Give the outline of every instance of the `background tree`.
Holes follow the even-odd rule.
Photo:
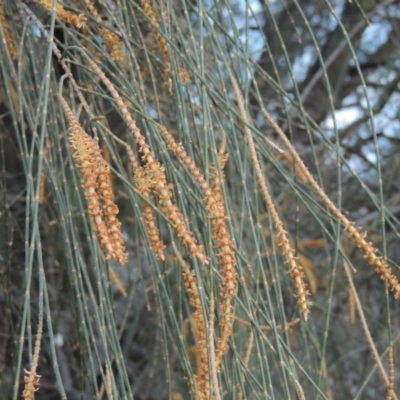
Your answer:
[[[400,8],[396,1],[236,1],[224,2],[75,0],[26,2],[2,0],[0,10],[0,163],[0,333],[0,398],[217,399],[288,399],[397,398],[398,306],[399,223],[398,166],[398,47]]]

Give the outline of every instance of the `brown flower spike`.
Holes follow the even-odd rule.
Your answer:
[[[216,360],[216,364],[218,367],[228,348],[228,343],[232,330],[233,321],[232,318],[232,302],[237,290],[237,280],[236,263],[234,250],[235,246],[230,236],[227,226],[220,180],[214,183],[214,188],[210,188],[204,177],[186,152],[182,145],[177,143],[164,126],[158,125],[162,133],[166,140],[168,146],[175,154],[187,167],[199,185],[205,196],[203,200],[207,210],[208,215],[211,220],[213,240],[217,251],[218,264],[221,269],[222,280],[221,285],[220,307],[221,313],[220,327],[222,331],[217,343]],[[223,167],[227,160],[227,155],[220,155]]]
[[[289,274],[294,281],[295,295],[297,298],[297,304],[305,320],[307,320],[309,311],[309,307],[312,303],[308,299],[310,293],[307,289],[304,280],[304,276],[303,267],[298,263],[288,239],[287,233],[284,229],[283,224],[279,216],[262,173],[251,131],[248,127],[249,122],[244,104],[244,100],[238,84],[235,78],[231,74],[231,81],[239,109],[240,114],[244,123],[243,127],[248,145],[253,165],[263,198],[270,213],[277,231],[277,235],[282,251],[286,257],[287,262],[290,266]]]
[[[147,230],[152,250],[154,251],[156,258],[160,261],[165,261],[164,251],[165,247],[166,247],[160,237],[160,233],[158,228],[156,224],[156,219],[152,208],[149,204],[145,203],[142,206],[144,220]],[[149,200],[152,200],[151,193],[152,183],[147,174],[145,168],[137,165],[134,168],[134,182],[144,197]]]
[[[8,48],[8,50],[12,59],[15,60],[18,58],[18,52],[16,47],[13,41],[13,38],[10,31],[8,21],[5,12],[4,4],[2,0],[0,0],[0,27],[2,30],[3,36]]]
[[[172,81],[170,76],[171,68],[171,64],[168,51],[168,47],[167,42],[165,39],[158,31],[155,27],[160,25],[157,16],[153,7],[150,0],[141,0],[141,5],[142,3],[143,10],[149,18],[151,22],[153,31],[155,35],[156,39],[160,46],[163,55],[165,67],[166,68],[165,73],[165,79],[169,92],[172,93]]]
[[[39,381],[41,377],[41,376],[37,374],[27,370],[24,370],[25,375],[24,376],[25,387],[22,393],[22,398],[28,400],[33,400],[34,398],[34,394],[37,390],[38,392]]]
[[[88,203],[89,214],[94,228],[100,241],[101,247],[106,251],[106,258],[114,258],[119,264],[126,264],[128,259],[121,231],[121,224],[117,217],[119,210],[114,200],[114,196],[110,179],[110,168],[102,156],[97,142],[84,131],[72,112],[65,100],[60,95],[60,101],[69,122],[69,137],[71,146],[74,150],[73,157],[78,168],[82,174],[82,186],[85,190],[85,197]]]
[[[173,248],[176,256],[181,266],[183,279],[192,306],[195,310],[193,316],[195,328],[196,350],[198,361],[195,382],[196,380],[196,390],[199,399],[207,399],[209,394],[210,385],[209,378],[209,364],[207,348],[207,333],[206,324],[203,313],[197,280],[194,271],[192,271],[187,263],[186,263],[173,242]]]
[[[55,9],[57,17],[62,21],[66,23],[71,24],[78,28],[84,28],[86,25],[87,21],[86,17],[82,14],[78,15],[72,13],[68,11],[62,6],[58,4],[57,4]],[[40,0],[39,2],[47,9],[51,11],[53,6],[53,0]]]

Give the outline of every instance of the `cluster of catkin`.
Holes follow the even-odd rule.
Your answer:
[[[364,256],[368,263],[376,267],[376,272],[380,274],[381,278],[387,282],[396,299],[400,298],[400,284],[397,277],[393,274],[388,264],[384,258],[376,254],[378,251],[374,246],[372,242],[368,242],[366,239],[367,234],[360,228],[356,228],[354,224],[342,213],[328,197],[321,187],[318,184],[307,168],[297,152],[282,130],[265,108],[262,108],[263,115],[283,141],[290,152],[296,164],[304,177],[337,219],[341,222],[344,228],[355,244],[364,254]]]
[[[189,230],[186,224],[184,217],[178,208],[176,204],[173,203],[172,185],[167,183],[164,169],[158,161],[154,160],[154,157],[145,151],[146,155],[142,157],[149,162],[143,167],[142,172],[146,179],[149,190],[153,191],[156,195],[160,204],[162,210],[173,224],[173,228],[177,236],[183,245],[188,247],[192,258],[197,257],[204,264],[208,263],[208,259],[205,255],[203,246],[197,244],[197,242],[192,231]]]
[[[172,225],[175,232],[182,244],[188,247],[190,252],[191,257],[196,257],[204,264],[208,263],[208,258],[204,252],[203,246],[198,245],[193,233],[189,230],[182,214],[172,200],[173,197],[172,186],[167,183],[164,168],[156,158],[129,112],[123,100],[113,85],[94,61],[88,58],[88,64],[105,85],[115,100],[118,108],[127,125],[137,142],[144,166],[143,172],[146,176],[153,192],[157,197],[163,211],[167,216]]]
[[[102,247],[106,254],[107,259],[114,258],[119,264],[126,264],[128,259],[121,230],[121,224],[117,217],[119,211],[114,199],[114,195],[110,179],[110,167],[103,158],[97,142],[85,132],[79,123],[65,100],[60,96],[60,100],[69,124],[69,138],[71,146],[73,150],[73,157],[76,164],[82,175],[82,186],[85,191],[85,197],[88,203],[88,208],[93,227],[96,233]]]
[[[135,185],[146,200],[152,201],[152,192],[156,193],[162,205],[162,209],[174,224],[174,229],[183,244],[186,244],[191,250],[191,256],[199,255],[198,250],[199,250],[192,233],[186,227],[182,215],[176,206],[171,202],[169,190],[169,185],[165,185],[165,175],[159,173],[158,165],[150,164],[150,168],[145,166],[139,166],[131,150],[129,148],[128,153],[134,172],[134,176],[133,180]],[[197,280],[194,273],[185,261],[173,242],[174,251],[181,266],[183,279],[191,304],[194,309],[193,319],[195,326],[196,349],[197,363],[197,370],[195,378],[195,386],[198,399],[207,399],[210,387],[209,380],[208,355],[207,350],[207,332],[205,319],[203,313]],[[142,206],[143,216],[150,242],[151,247],[157,259],[161,261],[165,260],[164,253],[165,245],[161,239],[158,227],[157,226],[153,208],[145,202]],[[163,182],[164,186],[156,185],[156,182]],[[150,172],[154,169],[155,172]],[[151,165],[154,166],[152,170]]]
[[[213,187],[210,187],[192,160],[187,154],[183,146],[177,143],[164,126],[159,125],[160,130],[165,138],[167,145],[174,153],[186,166],[195,180],[196,180],[205,196],[203,200],[212,226],[212,235],[218,259],[218,263],[222,277],[221,287],[220,306],[221,317],[220,321],[221,335],[218,340],[216,354],[216,365],[218,366],[227,350],[228,343],[232,330],[233,319],[232,302],[237,290],[237,280],[236,263],[234,251],[235,246],[230,236],[227,226],[220,180],[216,170],[214,176],[214,182]],[[220,159],[223,167],[227,160],[227,154],[220,154]]]
[[[211,220],[213,237],[218,254],[218,262],[221,267],[222,283],[220,308],[222,315],[220,322],[222,332],[218,342],[216,365],[220,363],[226,351],[233,324],[232,300],[236,293],[237,285],[236,263],[234,253],[234,245],[229,235],[226,223],[226,218],[221,194],[214,195],[212,190],[185,151],[182,146],[178,145],[168,133],[166,129],[160,126],[160,130],[165,136],[168,145],[185,164],[199,184],[205,195],[204,201]],[[188,247],[191,257],[196,257],[204,264],[209,262],[202,245],[198,245],[193,233],[188,229],[184,218],[178,208],[172,201],[173,194],[171,185],[167,183],[164,168],[156,158],[129,112],[125,103],[111,82],[95,62],[88,58],[88,64],[93,71],[100,79],[113,97],[120,112],[137,143],[143,164],[140,171],[136,175],[136,181],[143,180],[139,184],[142,193],[154,193],[163,211],[171,223],[176,234],[184,246]],[[200,298],[195,296],[194,282],[188,273],[183,271],[185,281],[191,289],[191,301],[198,305]],[[204,359],[199,371],[205,371],[208,366],[208,360]],[[198,351],[207,354],[206,346]],[[137,163],[131,161],[134,169],[138,169]],[[157,244],[156,254],[162,248]],[[149,191],[142,190],[147,184]],[[205,372],[198,372],[204,377]],[[200,381],[200,386],[204,385]]]

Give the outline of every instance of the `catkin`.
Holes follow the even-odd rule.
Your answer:
[[[97,168],[97,191],[102,205],[108,233],[113,249],[113,256],[115,260],[121,264],[127,264],[127,255],[125,248],[123,236],[121,230],[121,223],[116,216],[119,212],[118,206],[115,203],[110,176],[110,168],[109,166],[102,157],[97,146],[97,151],[95,154],[94,161]]]
[[[29,370],[24,369],[24,380],[25,384],[22,393],[22,398],[26,400],[34,400],[34,393],[39,390],[39,383],[41,376],[36,373],[38,367],[41,344],[43,332],[43,312],[39,311],[38,325],[32,358],[31,365],[31,369]]]
[[[18,58],[18,53],[11,34],[9,29],[9,25],[5,14],[5,10],[3,0],[0,0],[0,24],[5,42],[7,46],[9,52],[12,59],[15,60]]]
[[[152,183],[147,174],[145,168],[140,166],[136,158],[130,145],[115,136],[114,135],[114,140],[121,144],[126,150],[133,172],[133,182],[137,187],[140,192],[147,200],[151,201],[152,199],[151,193]],[[155,254],[156,257],[160,262],[165,260],[164,252],[165,246],[161,238],[159,230],[156,224],[156,219],[153,208],[149,204],[145,203],[142,206],[144,220],[150,242],[151,247]]]
[[[202,307],[197,281],[194,273],[183,259],[181,255],[173,243],[173,248],[182,270],[182,274],[186,289],[189,296],[190,302],[195,311],[194,310],[193,318],[195,323],[196,351],[198,359],[197,368],[198,368],[195,379],[197,395],[199,399],[208,399],[209,390],[210,388],[207,345],[207,329]]]
[[[144,220],[147,230],[150,242],[151,247],[154,252],[156,257],[160,261],[165,261],[164,251],[165,247],[166,247],[160,237],[160,233],[158,228],[156,224],[156,219],[152,207],[146,203],[142,205],[143,215]],[[152,184],[146,173],[145,168],[138,166],[134,167],[134,182],[138,188],[141,193],[146,199],[151,200],[151,190]]]
[[[41,376],[32,371],[24,370],[24,380],[25,384],[24,388],[22,392],[22,398],[28,400],[33,400],[34,398],[34,394],[37,390],[38,392],[38,387]]]
[[[62,21],[66,23],[74,25],[77,28],[84,28],[86,25],[87,21],[86,17],[82,14],[78,15],[76,15],[64,9],[64,7],[58,4],[57,3],[56,8],[55,7],[57,17]],[[51,10],[52,10],[53,6],[53,0],[39,0],[39,1],[46,9]]]
[[[217,200],[223,203],[222,181],[221,180],[218,171],[217,165],[213,164],[210,168],[210,173],[211,189],[213,193]],[[220,168],[222,173],[222,177],[224,176],[223,171],[227,162],[228,158],[228,154],[224,152],[219,152],[218,155],[218,159]]]
[[[119,211],[118,207],[115,203],[110,177],[110,167],[103,159],[97,142],[87,134],[82,128],[64,99],[60,95],[60,101],[69,122],[69,137],[71,146],[74,151],[73,156],[75,162],[82,175],[82,186],[85,190],[85,197],[88,203],[88,208],[92,223],[102,248],[106,251],[106,259],[113,258],[120,264],[126,264],[128,259],[121,230],[121,224],[117,217]]]
[[[290,266],[289,274],[294,281],[295,295],[297,298],[297,304],[306,321],[309,311],[309,307],[312,303],[308,299],[310,293],[306,288],[304,281],[304,274],[302,266],[298,262],[290,245],[287,233],[283,228],[283,224],[278,214],[264,179],[256,152],[254,141],[250,130],[248,127],[248,119],[244,105],[244,101],[237,82],[235,78],[231,74],[231,81],[238,105],[240,114],[244,122],[243,126],[248,144],[253,165],[261,192],[265,202],[274,222],[276,228],[280,246],[282,247],[288,263]]]
[[[163,57],[166,70],[165,71],[165,78],[169,92],[172,93],[172,80],[170,76],[171,70],[171,64],[168,51],[168,47],[167,42],[163,36],[159,33],[155,26],[159,26],[159,22],[156,14],[150,0],[141,0],[141,5],[142,3],[143,10],[149,18],[151,22],[153,31],[155,35],[156,39],[160,46]]]
[[[105,42],[107,48],[109,49],[112,56],[116,61],[121,61],[123,58],[122,48],[122,44],[119,36],[110,30],[103,26],[99,26],[99,31]],[[90,14],[93,16],[97,23],[102,23],[102,19],[96,8],[91,0],[85,0],[85,4]]]
[[[96,143],[86,134],[78,123],[70,122],[69,127],[69,137],[71,146],[74,151],[73,156],[75,162],[82,175],[81,182],[85,197],[88,203],[88,209],[91,219],[93,227],[99,239],[101,246],[106,252],[106,258],[109,259],[112,257],[113,248],[108,235],[107,227],[104,221],[104,217],[103,212],[98,194],[96,190],[97,186],[96,177],[96,168],[93,155],[96,150]]]

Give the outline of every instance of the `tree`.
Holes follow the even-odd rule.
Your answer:
[[[397,117],[399,5],[394,0],[221,2],[83,0],[22,2],[3,0],[1,4],[0,168],[0,209],[1,333],[4,338],[1,354],[1,398],[133,398],[137,399],[276,398],[395,398],[397,367],[394,363],[400,285],[398,281],[399,200],[396,172],[398,146]]]

